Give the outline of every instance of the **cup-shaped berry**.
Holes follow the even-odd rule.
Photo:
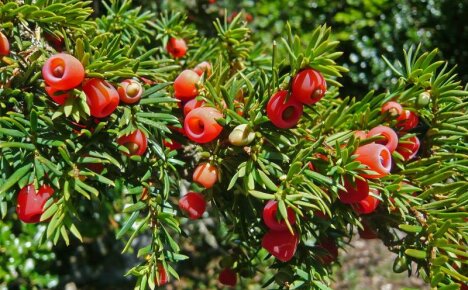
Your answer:
[[[339,194],[339,199],[342,203],[349,204],[355,203],[364,199],[368,196],[369,192],[369,186],[367,180],[358,178],[355,178],[354,181],[349,177],[344,177],[344,183],[343,185],[346,189],[346,191],[340,190],[338,194]]]
[[[367,138],[367,133],[365,131],[361,130],[356,130],[354,133],[355,138],[360,140],[361,141]]]
[[[336,260],[338,256],[338,249],[335,242],[331,239],[327,238],[320,241],[317,245],[318,248],[320,248],[322,253],[319,255],[319,259],[323,264],[328,265],[335,261],[337,261]]]
[[[197,96],[198,92],[197,84],[198,84],[200,80],[200,76],[195,72],[191,70],[183,70],[175,80],[173,85],[175,97],[183,101],[187,101]]]
[[[236,272],[229,268],[224,268],[220,273],[218,279],[220,283],[224,285],[233,287],[236,285],[237,281],[237,276]]]
[[[267,105],[266,112],[267,110],[267,115],[270,120],[275,126],[279,128],[286,129],[296,126],[303,113],[303,106],[300,102],[295,99],[291,97],[288,99],[288,93],[285,89],[274,94],[270,99]]]
[[[163,140],[163,145],[167,148],[172,151],[174,150],[178,150],[182,148],[182,144],[173,139],[167,139]]]
[[[397,118],[398,122],[396,125],[399,128],[404,131],[408,131],[414,128],[418,125],[419,121],[419,119],[417,115],[413,112],[408,110],[406,110]]]
[[[183,112],[185,116],[193,110],[200,107],[202,107],[207,103],[203,100],[198,100],[195,98],[186,102],[183,108]]]
[[[397,118],[398,117],[403,113],[403,109],[401,105],[399,103],[392,101],[386,102],[388,103],[383,104],[381,110],[382,114],[386,113],[393,117]]]
[[[70,95],[69,92],[64,92],[55,88],[48,86],[46,86],[45,89],[50,98],[56,103],[62,106]]]
[[[164,285],[168,283],[168,275],[166,270],[162,264],[158,262],[156,271],[157,273],[157,277],[155,277],[154,282],[156,286],[160,286]]]
[[[118,91],[120,99],[123,103],[129,104],[133,104],[136,103],[140,100],[144,90],[142,86],[138,81],[130,79],[126,79],[120,83],[118,87]]]
[[[196,66],[193,70],[195,72],[200,76],[202,76],[204,73],[205,75],[205,77],[209,77],[211,74],[212,70],[210,62],[204,61],[202,62]]]
[[[187,51],[187,45],[184,39],[174,38],[170,38],[166,46],[166,51],[170,54],[175,58],[179,58],[184,57]]]
[[[142,155],[146,152],[147,146],[147,139],[146,135],[140,130],[138,129],[129,135],[120,137],[117,141],[118,144],[127,147],[129,151],[129,156],[133,155],[137,155],[141,156]]]
[[[52,87],[56,89],[66,91],[75,88],[83,82],[85,75],[84,67],[78,59],[71,55],[63,53],[59,53],[49,58],[45,63],[42,68],[42,75],[44,80],[47,85]]]
[[[223,116],[217,109],[208,107],[201,107],[193,110],[187,115],[184,121],[184,129],[188,138],[193,141],[199,143],[207,143],[212,141],[219,136],[223,128],[216,120],[222,118]]]
[[[20,220],[25,223],[39,223],[41,216],[44,212],[44,206],[49,198],[54,194],[53,188],[47,185],[42,185],[36,193],[36,191],[33,184],[29,184],[21,189],[17,197],[17,202],[16,211]]]
[[[216,166],[206,162],[198,165],[193,174],[193,181],[203,186],[208,189],[213,187],[213,185],[217,182],[218,178],[218,170]]]
[[[230,143],[235,146],[245,146],[249,144],[254,140],[255,136],[255,134],[251,128],[246,124],[242,124],[237,126],[236,126],[230,134],[228,138]]]
[[[355,211],[359,214],[369,214],[375,211],[380,201],[376,196],[380,196],[380,194],[378,190],[370,188],[370,194],[364,199],[352,205]]]
[[[420,142],[417,136],[411,136],[411,137],[404,139],[400,139],[400,141],[397,146],[396,150],[399,154],[403,156],[404,160],[407,161],[415,157],[420,147]]]
[[[376,127],[375,127],[368,132],[367,136],[368,138],[376,136],[382,136],[386,139],[376,141],[376,143],[381,144],[387,147],[391,154],[397,148],[398,142],[398,136],[393,129],[390,128],[386,126],[380,125]]]
[[[197,219],[201,217],[205,211],[206,209],[206,202],[202,194],[194,192],[189,192],[181,198],[179,200],[179,208],[186,214],[187,214],[190,219]]]
[[[319,101],[324,95],[327,89],[326,81],[321,73],[313,69],[306,69],[299,72],[294,78],[292,82],[292,97],[302,103],[307,105],[311,105]]]
[[[269,229],[277,231],[283,231],[288,229],[285,220],[281,218],[278,212],[278,202],[274,200],[269,200],[266,204],[263,210],[263,220],[265,224]],[[291,226],[296,223],[296,218],[293,210],[288,207],[287,210],[287,218]]]
[[[10,51],[10,45],[9,41],[5,35],[1,32],[0,33],[0,56],[5,56],[9,55]]]
[[[391,162],[392,164],[391,154],[387,147],[381,144],[371,143],[358,147],[355,153],[356,157],[356,161],[358,161],[367,167],[366,169],[374,172],[361,174],[362,177],[369,178],[380,178],[385,176],[389,174],[391,169]]]
[[[262,247],[266,249],[269,253],[282,262],[286,262],[292,259],[296,251],[299,241],[299,237],[297,233],[292,234],[289,230],[279,231],[270,230],[262,237]]]
[[[82,86],[87,98],[87,103],[90,109],[91,116],[98,118],[102,118],[106,117],[110,115],[114,112],[117,107],[119,103],[119,94],[115,88],[111,84],[106,81],[101,79],[94,78],[86,81]]]

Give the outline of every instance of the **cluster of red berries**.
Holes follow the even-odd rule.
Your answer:
[[[119,84],[117,89],[111,84],[105,80],[96,78],[85,79],[85,70],[80,61],[71,55],[63,53],[59,53],[49,58],[45,63],[42,69],[43,78],[46,84],[45,90],[50,97],[59,105],[63,105],[66,101],[72,95],[72,91],[80,86],[86,96],[87,103],[90,109],[91,116],[98,118],[105,118],[112,114],[116,109],[120,102],[127,104],[134,104],[140,101],[143,91],[143,87],[138,81],[131,79],[124,80]],[[143,155],[147,147],[147,139],[145,135],[141,130],[138,129],[129,135],[121,137],[116,141],[121,145],[126,146],[129,150],[129,155]]]
[[[0,33],[0,56],[5,56],[9,55],[10,51],[10,45],[8,40],[6,36],[1,32]]]
[[[319,101],[325,95],[327,88],[326,81],[321,73],[313,69],[309,68],[301,71],[293,78],[290,91],[285,90],[281,90],[275,93],[270,99],[266,109],[268,118],[276,127],[284,129],[291,128],[296,126],[303,113],[303,105],[312,105]]]

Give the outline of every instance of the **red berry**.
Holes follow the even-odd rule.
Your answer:
[[[326,252],[326,253],[320,255],[319,258],[323,264],[327,265],[330,264],[336,260],[338,256],[338,249],[335,242],[332,240],[328,238],[328,239],[321,240],[317,245],[317,247],[321,248],[322,250]]]
[[[399,154],[403,156],[405,161],[407,161],[415,157],[420,147],[420,143],[419,139],[415,136],[413,136],[403,140],[400,139],[400,141],[396,150]]]
[[[357,156],[356,161],[358,161],[363,165],[367,166],[367,170],[375,171],[372,173],[365,173],[361,174],[362,177],[369,178],[380,178],[385,176],[389,174],[391,169],[391,154],[389,150],[384,146],[380,144],[372,143],[361,146],[356,150],[355,155]]]
[[[379,199],[370,194],[366,197],[366,198],[352,205],[356,212],[360,214],[369,214],[375,211],[380,201]],[[375,195],[380,196],[379,192],[375,189],[370,189],[370,192]]]
[[[193,109],[187,116],[184,121],[184,129],[188,138],[193,141],[199,143],[207,143],[217,138],[223,129],[223,127],[215,121],[223,117],[223,115],[215,108],[204,107]]]
[[[140,130],[138,129],[129,135],[120,137],[117,141],[118,144],[124,146],[128,148],[130,153],[126,155],[137,155],[141,156],[142,155],[146,152],[147,146],[147,139],[146,135]]]
[[[380,140],[376,141],[376,143],[381,144],[387,147],[391,154],[394,150],[395,150],[398,144],[398,137],[394,130],[386,126],[380,125],[376,127],[372,129],[371,129],[367,135],[368,138],[380,135],[386,138],[384,139],[386,140]]]
[[[47,201],[54,193],[53,188],[47,185],[42,185],[36,193],[35,189],[33,184],[29,184],[21,189],[17,197],[17,204],[16,211],[20,220],[25,223],[38,223],[40,220],[40,218],[44,211],[44,206]]]
[[[325,212],[321,211],[314,211],[314,216],[325,220],[329,220],[330,218]]]
[[[419,119],[417,115],[413,112],[408,110],[405,110],[403,114],[400,115],[397,119],[399,122],[395,125],[404,131],[408,131],[414,128],[418,125],[419,121]]]
[[[78,59],[71,55],[63,53],[59,53],[49,58],[45,63],[42,69],[42,75],[46,84],[56,89],[66,91],[75,88],[83,82],[85,74],[84,67]]]
[[[183,70],[175,80],[173,85],[175,97],[183,101],[190,100],[198,95],[198,90],[197,85],[200,80],[200,76],[195,72],[191,70]]]
[[[393,101],[390,101],[382,105],[381,112],[383,113],[387,113],[387,111],[390,116],[396,117],[400,116],[403,112],[403,110],[402,106],[398,103]]]
[[[1,32],[0,33],[0,56],[5,56],[9,55],[10,51],[10,45],[8,40],[6,36]]]
[[[234,287],[236,285],[237,281],[237,274],[232,269],[226,268],[220,272],[219,277],[218,279],[221,284]]]
[[[207,78],[208,77],[211,75],[212,70],[211,65],[209,62],[204,61],[202,62],[196,66],[193,70],[195,72],[200,76],[205,73]]]
[[[168,277],[166,269],[165,269],[161,263],[158,263],[157,268],[157,279],[156,276],[154,282],[157,286],[161,286],[164,285],[168,283]]]
[[[70,95],[68,92],[64,92],[55,88],[48,86],[46,86],[45,89],[50,98],[55,102],[60,105],[63,105],[67,99]]]
[[[218,170],[216,166],[212,165],[209,163],[200,163],[202,164],[198,165],[193,174],[193,181],[200,184],[206,188],[208,189],[212,187],[217,182],[218,178]]]
[[[245,13],[245,18],[248,23],[252,22],[254,18],[253,18],[252,14],[248,13]]]
[[[342,203],[349,204],[357,202],[364,199],[368,196],[369,192],[369,186],[367,180],[362,180],[356,177],[353,183],[350,177],[344,177],[344,182],[343,186],[347,189],[344,191],[340,190],[338,194],[339,194],[339,198]]]
[[[179,204],[179,208],[188,215],[190,219],[197,219],[201,217],[205,211],[206,209],[206,202],[202,194],[194,192],[189,192],[181,198],[180,197]]]
[[[319,101],[324,95],[327,89],[326,82],[322,74],[314,69],[306,69],[299,72],[294,78],[292,82],[292,92],[291,94],[293,98],[304,104],[309,105],[313,104]]]
[[[363,239],[369,240],[372,239],[377,239],[378,237],[377,233],[366,223],[363,222],[363,227],[362,231],[361,229],[358,230],[360,238]]]
[[[270,99],[267,105],[266,112],[267,110],[267,115],[270,120],[276,127],[284,129],[290,128],[296,126],[303,112],[303,105],[295,99],[291,97],[286,101],[288,93],[285,89],[274,94]]]
[[[279,231],[286,230],[288,229],[286,223],[283,219],[279,219],[278,208],[278,202],[274,200],[269,200],[266,204],[263,210],[263,220],[266,226],[272,230]],[[288,220],[291,226],[296,223],[296,218],[293,210],[288,207],[287,212]]]
[[[262,247],[266,249],[269,253],[282,262],[286,262],[292,259],[296,251],[299,241],[299,237],[297,233],[292,234],[288,230],[282,231],[278,231],[270,230],[262,237]]]
[[[198,100],[195,98],[186,102],[183,108],[183,111],[185,116],[191,111],[196,108],[202,107],[207,103],[203,100]]]
[[[180,58],[184,56],[185,56],[187,49],[187,45],[184,39],[170,38],[166,46],[166,48],[167,52],[171,54],[174,58]]]
[[[143,88],[139,82],[131,79],[126,79],[119,84],[118,89],[119,96],[121,101],[127,104],[133,104],[139,101],[140,100],[143,93]]]
[[[111,84],[104,80],[95,78],[92,78],[83,83],[83,90],[87,97],[87,102],[90,109],[91,116],[98,118],[103,118],[108,116],[114,112],[117,107],[119,103],[119,94],[115,88]]]

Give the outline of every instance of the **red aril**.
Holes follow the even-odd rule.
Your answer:
[[[293,98],[300,102],[304,104],[309,105],[313,104],[319,101],[324,95],[327,89],[326,82],[322,74],[314,69],[304,69],[297,74],[294,78],[292,82],[292,90],[291,94]]]
[[[16,211],[20,220],[25,223],[38,223],[42,214],[44,213],[44,206],[47,201],[54,193],[53,188],[48,185],[42,185],[36,193],[36,191],[33,184],[29,184],[21,189],[17,197],[17,202]]]
[[[201,107],[193,110],[188,113],[184,121],[184,129],[188,138],[193,141],[199,143],[207,143],[212,141],[219,136],[223,128],[216,120],[224,117],[217,109],[208,107]]]
[[[0,33],[0,56],[5,56],[9,55],[10,51],[10,44],[6,36],[1,32]]]
[[[266,249],[269,253],[282,262],[286,262],[292,259],[296,251],[299,240],[299,237],[297,233],[292,234],[289,230],[279,231],[270,230],[262,237],[262,247]]]
[[[166,46],[166,51],[170,54],[175,58],[179,58],[184,57],[187,51],[187,45],[184,39],[172,38],[170,38]]]
[[[197,86],[200,80],[200,76],[195,72],[191,70],[183,70],[175,80],[173,85],[174,89],[174,94],[176,98],[183,101],[187,101],[197,96],[198,94],[198,90]]]
[[[344,191],[340,190],[338,194],[339,194],[339,199],[342,203],[349,204],[357,202],[364,199],[368,196],[369,192],[369,186],[367,180],[358,178],[355,178],[353,183],[350,177],[344,177],[344,182],[343,186],[347,189]]]
[[[279,218],[278,207],[278,202],[274,200],[269,200],[266,204],[263,210],[263,220],[266,226],[272,230],[278,231],[287,230],[288,228],[285,221]],[[288,207],[287,210],[287,216],[289,223],[292,227],[296,222],[296,218],[293,210]]]
[[[216,166],[206,162],[199,165],[198,165],[193,174],[193,181],[203,186],[208,189],[212,187],[216,182],[218,179],[218,170]]]
[[[229,268],[224,268],[220,273],[218,279],[220,283],[224,285],[233,287],[236,285],[237,281],[237,276],[236,272]]]
[[[129,156],[133,155],[137,155],[141,156],[142,155],[146,152],[147,146],[147,139],[146,135],[140,130],[138,129],[129,135],[120,137],[117,141],[118,144],[127,147],[129,151]]]
[[[361,146],[356,150],[355,155],[357,156],[356,160],[367,167],[366,169],[374,172],[375,173],[365,173],[361,174],[362,177],[369,178],[380,178],[385,176],[390,173],[392,160],[390,151],[384,145],[373,143]]]
[[[400,139],[400,141],[396,150],[399,154],[403,156],[406,162],[407,161],[415,157],[420,147],[420,142],[417,136],[411,136],[411,137],[404,139]]]
[[[85,75],[84,67],[78,59],[71,55],[63,53],[59,53],[49,58],[45,63],[42,68],[42,75],[44,80],[47,85],[55,89],[64,91],[72,89],[76,87],[82,83],[84,79]]]
[[[132,104],[136,103],[140,100],[143,93],[143,87],[138,81],[130,79],[126,79],[119,84],[118,89],[119,96],[121,101],[127,104]]]
[[[394,150],[395,150],[398,144],[398,137],[394,130],[386,126],[380,125],[368,131],[367,137],[370,138],[376,136],[382,136],[386,139],[376,141],[376,143],[381,144],[387,147],[391,154]]]
[[[303,112],[303,105],[292,97],[290,97],[287,101],[288,93],[285,89],[274,94],[270,99],[267,105],[266,112],[267,110],[267,115],[270,120],[276,127],[284,129],[290,128],[296,126]]]
[[[91,116],[98,118],[102,118],[106,117],[110,115],[114,112],[117,107],[119,103],[119,95],[117,91],[111,84],[106,81],[102,79],[93,78],[88,80],[84,82],[82,87],[85,94],[87,98],[87,103],[90,109]]]
[[[188,215],[190,219],[197,219],[201,217],[205,211],[206,209],[206,202],[202,194],[194,192],[189,192],[181,198],[179,200],[179,207],[184,213]]]
[[[69,92],[59,90],[49,86],[46,86],[45,89],[50,98],[56,103],[62,106],[70,95]]]

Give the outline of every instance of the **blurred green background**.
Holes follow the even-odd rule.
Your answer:
[[[351,72],[342,79],[343,87],[341,91],[343,95],[362,96],[370,89],[383,90],[395,81],[380,55],[384,55],[391,61],[402,58],[402,49],[420,43],[426,49],[439,48],[441,56],[454,65],[458,65],[457,70],[464,84],[468,81],[468,0],[346,0],[339,1],[319,0],[236,1],[218,0],[135,0],[134,6],[140,5],[157,13],[168,10],[188,13],[188,22],[196,26],[202,35],[213,36],[212,22],[218,17],[232,18],[235,13],[242,12],[244,19],[253,31],[252,38],[266,48],[272,47],[272,42],[282,37],[286,22],[290,23],[296,33],[301,34],[306,43],[311,31],[318,25],[326,23],[333,28],[334,36],[342,42],[340,48],[345,54],[339,59]],[[37,234],[44,230],[44,226],[22,225],[12,219],[14,208],[0,224],[0,289],[118,289],[130,289],[133,282],[122,276],[127,269],[138,262],[132,255],[121,256],[122,242],[115,242],[115,234],[107,215],[84,215],[81,228],[89,230],[84,244],[74,242],[68,247],[61,244],[53,248],[48,244],[40,246],[35,245]],[[392,259],[380,242],[360,242],[349,253],[341,256],[343,267],[336,275],[336,289],[395,289],[406,287],[423,288],[421,281],[408,279],[404,274],[396,275],[391,272]],[[208,270],[203,270],[209,260],[194,249],[208,249],[211,245],[201,227],[191,232],[190,243],[184,240],[183,248],[192,254],[196,259],[178,266],[181,276],[190,278],[196,275],[204,283],[209,283],[208,290],[216,286],[214,269],[218,262],[210,262]],[[101,1],[94,1],[97,17],[106,12]],[[191,282],[182,281],[177,288],[195,289]],[[143,236],[134,244],[135,248],[145,244],[148,238]]]

